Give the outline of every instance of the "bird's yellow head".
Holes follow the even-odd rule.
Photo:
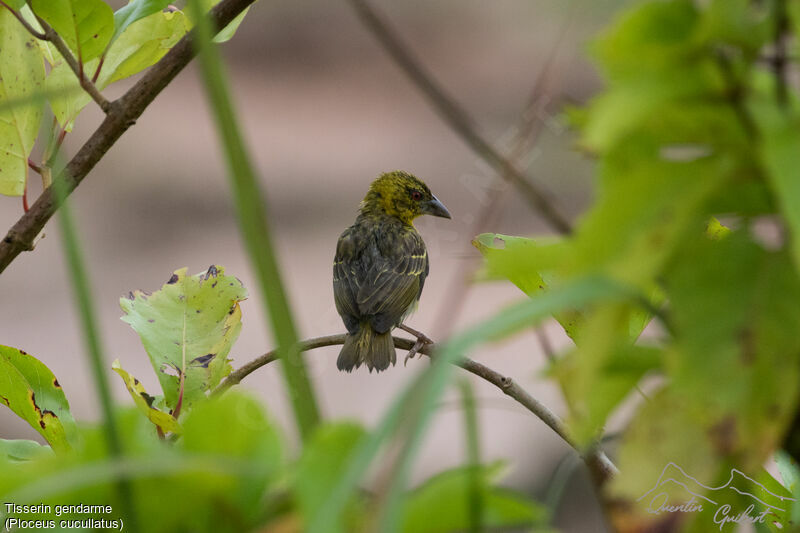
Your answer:
[[[427,185],[415,176],[403,171],[394,171],[383,174],[372,183],[368,192],[361,204],[361,213],[368,216],[388,215],[397,218],[406,224],[412,224],[413,220],[419,216],[427,214],[447,218],[451,218],[450,214],[443,204],[433,195]]]

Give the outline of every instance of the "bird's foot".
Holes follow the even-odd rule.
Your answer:
[[[404,360],[404,366],[406,366],[409,359],[411,359],[426,345],[433,344],[433,341],[424,334],[401,323],[398,327],[409,333],[417,338],[416,342],[408,352]]]

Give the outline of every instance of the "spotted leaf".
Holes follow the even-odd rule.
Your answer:
[[[75,422],[70,412],[68,402],[59,383],[53,374],[42,362],[20,350],[5,346],[0,346],[0,402],[12,410],[42,435],[56,452],[69,450],[77,432]]]
[[[222,266],[211,266],[208,271],[188,277],[185,268],[176,271],[161,289],[151,294],[136,291],[121,299],[121,306],[126,315],[121,318],[138,333],[149,356],[163,390],[167,407],[175,409],[183,388],[182,408],[204,396],[206,392],[216,386],[232,369],[226,358],[241,329],[241,311],[238,303],[246,298],[246,292],[239,280],[232,276],[226,276]]]

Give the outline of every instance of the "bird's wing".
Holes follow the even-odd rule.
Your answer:
[[[333,267],[333,283],[335,304],[338,312],[342,317],[349,332],[357,327],[361,315],[359,311],[356,296],[359,290],[356,272],[353,265],[356,251],[358,244],[353,236],[350,227],[340,236],[337,246]]]
[[[373,326],[378,330],[384,330],[397,325],[419,297],[428,269],[428,258],[424,243],[419,235],[414,230],[403,234],[395,243],[397,247],[391,254],[378,255],[372,263],[356,294],[356,303],[361,314],[373,317]]]

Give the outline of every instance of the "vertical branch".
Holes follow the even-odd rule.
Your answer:
[[[302,438],[307,439],[319,422],[320,417],[314,392],[303,358],[297,347],[298,337],[278,266],[262,193],[260,189],[242,138],[230,97],[223,65],[217,48],[213,45],[211,25],[200,9],[198,0],[191,0],[189,6],[196,14],[198,34],[196,44],[207,94],[217,126],[217,131],[224,146],[240,227],[249,256],[257,275],[266,311],[279,346],[281,366],[289,391],[296,421]]]

